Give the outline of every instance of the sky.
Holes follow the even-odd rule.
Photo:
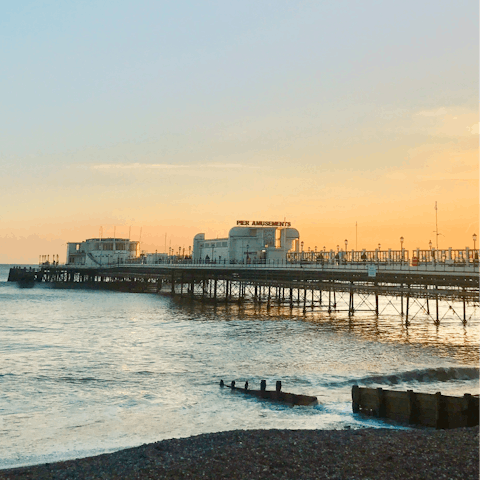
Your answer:
[[[0,2],[0,263],[37,263],[40,254],[57,254],[65,261],[66,243],[116,235],[141,240],[141,250],[152,251],[191,246],[195,234],[203,232],[207,238],[225,237],[238,220],[290,221],[306,247],[335,248],[348,240],[349,249],[399,248],[402,235],[405,249],[427,248],[430,240],[434,243],[437,213],[439,249],[473,247],[472,235],[479,232],[479,8],[477,0],[409,0],[389,2],[373,0],[301,1],[271,0],[88,1],[77,2],[20,0]]]

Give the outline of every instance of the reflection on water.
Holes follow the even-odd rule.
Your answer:
[[[408,344],[434,348],[437,355],[443,355],[449,358],[455,358],[467,364],[477,364],[479,360],[479,347],[480,341],[479,318],[473,314],[465,325],[454,311],[448,316],[449,304],[441,302],[440,309],[444,314],[439,324],[425,312],[419,313],[406,325],[405,318],[386,306],[383,313],[378,316],[372,313],[358,312],[349,317],[346,313],[328,313],[316,308],[304,312],[302,307],[291,308],[285,305],[274,305],[267,309],[265,305],[260,306],[246,302],[240,305],[236,303],[211,305],[177,299],[171,302],[184,314],[194,321],[199,313],[204,317],[227,321],[233,317],[243,320],[262,320],[279,321],[287,319],[315,324],[320,329],[327,329],[341,333],[353,333],[367,340]],[[379,305],[382,307],[382,298]]]
[[[351,385],[355,383],[454,395],[478,392],[478,318],[474,317],[465,325],[443,304],[440,326],[420,312],[407,328],[403,319],[387,304],[381,306],[382,314],[378,317],[366,312],[358,312],[350,318],[343,312],[329,314],[318,310],[274,305],[269,309],[251,304],[207,305],[153,295],[43,288],[23,289],[0,281],[0,353],[2,360],[0,375],[0,467],[84,456],[168,438],[232,429],[271,428],[334,428],[374,426],[397,426],[352,414],[350,400]],[[253,387],[265,378],[270,388],[281,378],[285,391],[318,396],[320,403],[317,407],[289,407],[239,395],[218,387],[220,378],[241,382],[247,379]]]

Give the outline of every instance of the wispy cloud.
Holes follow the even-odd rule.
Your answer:
[[[262,167],[236,163],[221,163],[185,165],[177,164],[161,164],[139,163],[131,163],[127,164],[123,163],[117,164],[101,164],[91,165],[91,168],[95,170],[174,170],[187,169],[191,170],[206,169],[225,169],[229,170],[234,169],[259,169]]]
[[[431,110],[423,110],[416,113],[415,115],[419,116],[434,117],[442,116],[447,114],[447,109],[444,107],[440,108]]]
[[[142,169],[176,169],[189,168],[185,165],[163,164],[156,164],[136,163],[124,164],[102,164],[92,165],[91,168],[97,170],[111,170]]]

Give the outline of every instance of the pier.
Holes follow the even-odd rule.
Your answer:
[[[171,295],[180,299],[212,303],[249,302],[270,308],[274,305],[282,305],[294,308],[322,310],[329,313],[343,312],[351,316],[358,312],[370,312],[378,315],[382,314],[379,299],[383,298],[408,324],[420,312],[428,316],[438,325],[442,319],[439,306],[440,301],[447,302],[450,310],[465,324],[475,314],[479,304],[479,287],[478,264],[473,262],[460,264],[441,262],[424,262],[414,266],[404,262],[351,262],[337,263],[333,257],[333,261],[321,262],[310,262],[300,259],[283,263],[230,264],[226,263],[167,263],[151,265],[127,264],[92,268],[60,265],[43,265],[36,269],[11,268],[9,280],[25,284],[48,283],[58,288],[76,288],[107,289],[128,292],[161,293]]]

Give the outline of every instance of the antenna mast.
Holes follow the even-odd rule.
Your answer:
[[[356,228],[356,235],[355,250],[358,250],[357,239],[358,241],[358,223],[357,221],[355,226]]]

